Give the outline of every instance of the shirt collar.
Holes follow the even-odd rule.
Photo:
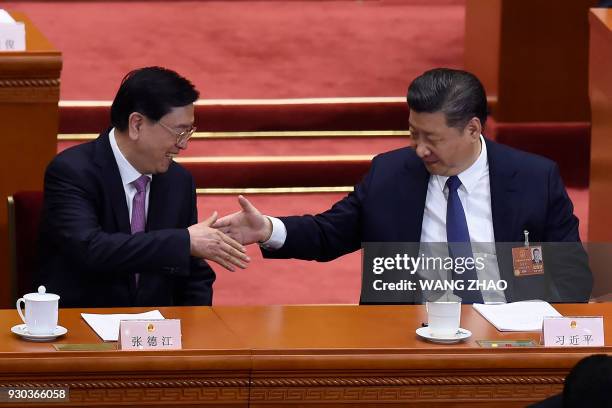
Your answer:
[[[125,157],[119,148],[116,140],[115,133],[115,128],[112,128],[109,133],[109,139],[112,151],[119,169],[120,175],[124,186],[129,185],[141,176],[141,173],[133,167]],[[146,174],[151,180],[152,174]]]
[[[488,172],[488,160],[486,143],[482,134],[480,136],[481,150],[477,160],[472,165],[462,172],[457,175],[468,194],[475,188],[481,177],[486,172]],[[446,185],[446,181],[448,180],[449,176],[434,175],[439,188],[443,191]]]

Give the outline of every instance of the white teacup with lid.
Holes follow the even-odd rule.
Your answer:
[[[434,302],[427,302],[426,307],[428,319],[428,325],[431,335],[438,338],[451,337],[455,335],[459,329],[460,325],[461,307],[461,302],[441,301]]]
[[[24,323],[26,324],[28,333],[35,335],[52,335],[57,327],[58,321],[58,305],[60,296],[55,294],[46,293],[46,288],[43,286],[39,286],[38,293],[30,293],[25,295],[17,300],[16,305],[17,310]],[[25,317],[20,304],[23,301],[25,305]]]

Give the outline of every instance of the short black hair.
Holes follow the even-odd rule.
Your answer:
[[[484,128],[487,117],[487,105],[486,94],[483,86],[476,76],[466,71],[444,68],[437,68],[425,72],[414,80],[408,88],[407,101],[410,109],[416,112],[434,113],[442,111],[445,115],[447,126],[463,129],[473,117],[477,117]]]
[[[170,112],[172,108],[186,106],[196,101],[200,94],[191,82],[173,71],[165,68],[153,66],[137,69],[130,72],[124,77],[111,106],[111,122],[114,127],[121,131],[127,130],[129,116],[135,112],[140,113],[153,121],[157,121]]]
[[[612,388],[612,357],[604,354],[597,354],[585,358],[578,362],[565,379],[563,394],[563,408],[584,407],[590,407],[594,408],[611,406],[610,399],[610,391]]]

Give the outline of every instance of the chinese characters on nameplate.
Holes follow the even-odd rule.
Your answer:
[[[165,320],[132,320],[120,322],[119,343],[121,350],[174,350],[182,348],[180,319],[167,319]]]
[[[544,346],[549,347],[604,347],[603,317],[599,316],[576,316],[572,317],[546,317],[543,321],[543,330]]]

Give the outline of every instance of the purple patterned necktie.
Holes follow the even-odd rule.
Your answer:
[[[131,229],[131,234],[144,231],[146,223],[145,203],[146,191],[146,187],[150,180],[148,176],[142,174],[139,178],[132,182],[137,191],[133,199],[132,206]]]
[[[150,180],[148,176],[142,175],[139,178],[132,182],[137,191],[133,199],[132,206],[131,229],[131,234],[144,231],[146,223],[145,201],[146,193],[146,187]],[[135,284],[138,288],[139,280],[139,273],[135,273]]]

